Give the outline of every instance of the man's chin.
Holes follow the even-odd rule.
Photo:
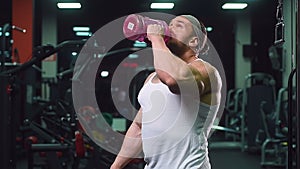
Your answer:
[[[185,53],[185,52],[189,47],[185,44],[183,42],[176,40],[178,39],[173,38],[169,40],[167,44],[167,46],[173,54],[178,55],[176,56],[180,56]]]

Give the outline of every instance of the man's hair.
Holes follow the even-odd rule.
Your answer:
[[[199,40],[199,41],[198,45],[196,49],[196,53],[202,55],[207,54],[208,50],[209,50],[209,46],[207,42],[207,33],[205,25],[195,17],[191,15],[179,15],[183,17],[184,17],[190,21],[192,23],[194,32],[198,38]]]

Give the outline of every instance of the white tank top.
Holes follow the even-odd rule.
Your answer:
[[[138,96],[138,100],[142,109],[142,136],[144,157],[146,164],[145,169],[210,169],[207,146],[208,146],[207,139],[215,118],[219,106],[210,106],[206,104],[195,101],[191,103],[183,103],[181,95],[173,94],[165,84],[152,82],[155,73],[154,73],[140,91]]]

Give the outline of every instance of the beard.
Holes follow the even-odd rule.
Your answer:
[[[169,48],[172,53],[178,57],[182,56],[186,51],[190,49],[190,47],[181,41],[178,40],[174,38],[170,38],[167,44],[166,44],[168,48]]]

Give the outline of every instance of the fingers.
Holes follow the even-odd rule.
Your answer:
[[[152,40],[152,38],[156,36],[157,37],[162,37],[164,33],[163,27],[161,25],[155,24],[150,24],[152,25],[148,25],[147,30],[147,36],[150,41]]]
[[[163,34],[163,29],[161,25],[155,24],[150,24],[152,25],[148,25],[147,29],[147,33],[154,34],[159,34],[159,35]]]

